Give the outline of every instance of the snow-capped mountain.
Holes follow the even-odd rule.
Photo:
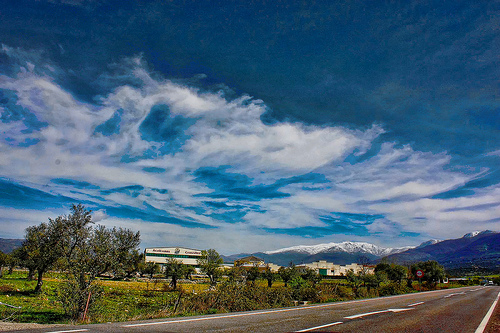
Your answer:
[[[362,242],[355,242],[345,241],[347,242],[335,243],[328,243],[308,246],[304,245],[295,246],[271,251],[263,252],[269,255],[287,252],[296,252],[311,255],[315,255],[319,253],[326,253],[343,252],[352,254],[355,253],[364,253],[373,255],[379,257],[401,252],[402,252],[414,247],[388,248],[380,247],[373,244]]]
[[[405,263],[417,261],[436,260],[448,268],[465,267],[472,266],[476,267],[483,266],[490,268],[500,269],[500,233],[487,230],[485,231],[469,233],[458,239],[442,240],[432,239],[423,243],[416,247],[411,246],[395,248],[386,248],[363,242],[353,242],[329,243],[313,245],[302,245],[284,248],[271,251],[233,255],[226,258],[228,262],[249,255],[253,255],[275,264],[286,266],[292,263],[296,264],[309,263],[320,260],[324,260],[341,265],[366,262],[376,263],[385,257],[392,262]]]
[[[480,231],[475,231],[468,233],[463,236],[462,238],[472,238],[480,234],[482,232]]]
[[[500,268],[500,233],[489,230],[477,231],[469,233],[460,238],[444,240],[436,243],[425,246],[420,246],[413,249],[388,256],[387,259],[389,262],[402,263],[407,263],[419,261],[435,260],[441,264],[448,270],[454,270],[458,272],[473,272],[477,273],[492,272],[497,272]]]
[[[415,248],[422,248],[427,246],[436,244],[442,241],[443,240],[432,239],[428,241],[422,243],[418,246]]]

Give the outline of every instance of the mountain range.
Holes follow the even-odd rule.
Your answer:
[[[445,267],[449,272],[453,271],[472,272],[496,272],[500,271],[500,233],[487,230],[485,231],[469,233],[460,238],[440,241],[423,247],[412,248],[402,252],[389,255],[385,258],[387,261],[402,264],[411,263],[417,261],[435,260]]]
[[[500,233],[488,230],[469,233],[458,239],[440,240],[435,239],[424,242],[417,247],[386,248],[363,242],[328,243],[309,246],[304,245],[263,252],[238,254],[224,257],[225,262],[230,262],[249,255],[260,257],[266,261],[285,266],[291,262],[295,264],[308,263],[320,260],[324,260],[343,265],[356,262],[361,263],[366,262],[374,264],[383,260],[400,264],[408,264],[419,261],[435,260],[445,267],[448,271],[460,271],[489,272],[500,271]]]
[[[407,250],[413,247],[391,248],[384,248],[373,244],[362,242],[353,242],[348,241],[340,243],[330,243],[307,246],[303,245],[285,248],[271,251],[252,253],[244,253],[224,257],[225,262],[231,262],[246,256],[253,255],[263,259],[267,262],[271,262],[283,266],[287,266],[291,261],[295,264],[309,263],[320,260],[324,260],[343,265],[358,262],[372,262],[382,257]]]
[[[12,252],[15,248],[19,247],[22,245],[23,239],[6,239],[0,238],[0,251],[4,253],[8,253]]]

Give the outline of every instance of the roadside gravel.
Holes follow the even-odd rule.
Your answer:
[[[1,322],[0,320],[0,331],[5,332],[9,331],[24,330],[38,328],[44,328],[62,326],[64,325],[59,324],[48,324],[26,323],[19,323]]]

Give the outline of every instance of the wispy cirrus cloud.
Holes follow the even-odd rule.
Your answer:
[[[467,184],[485,171],[465,172],[450,169],[450,156],[445,153],[433,153],[414,150],[410,145],[400,146],[393,142],[377,142],[385,130],[378,124],[361,130],[338,126],[316,126],[287,122],[264,123],[261,119],[268,110],[265,102],[244,95],[231,99],[222,92],[207,91],[152,75],[139,56],[125,61],[122,70],[130,84],[119,84],[121,78],[103,74],[116,87],[109,93],[104,93],[93,102],[82,102],[54,80],[43,59],[36,57],[28,63],[26,54],[4,46],[3,53],[19,60],[11,65],[24,67],[0,76],[2,120],[0,124],[0,172],[5,190],[0,198],[3,207],[20,211],[38,208],[47,213],[58,212],[71,203],[82,202],[96,211],[98,223],[131,225],[144,230],[144,244],[154,245],[161,233],[163,240],[195,247],[200,246],[199,239],[212,234],[235,239],[219,246],[224,251],[253,250],[267,242],[267,247],[292,245],[306,237],[308,243],[314,239],[344,240],[345,236],[384,243],[401,234],[439,237],[452,226],[458,232],[468,228],[467,222],[473,218],[483,225],[495,217],[495,196],[498,189],[495,184],[483,187],[466,207],[464,198],[439,199],[435,196]],[[468,207],[490,203],[482,213]],[[451,207],[463,207],[459,214]]]

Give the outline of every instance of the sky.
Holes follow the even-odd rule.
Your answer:
[[[81,203],[92,210],[94,223],[140,230],[142,246],[181,246],[199,249],[213,248],[224,254],[272,250],[289,246],[360,240],[386,247],[417,245],[426,240],[457,238],[474,230],[500,230],[500,1],[225,1],[5,0],[0,3],[0,238],[23,238],[25,228],[68,213],[71,205]]]

